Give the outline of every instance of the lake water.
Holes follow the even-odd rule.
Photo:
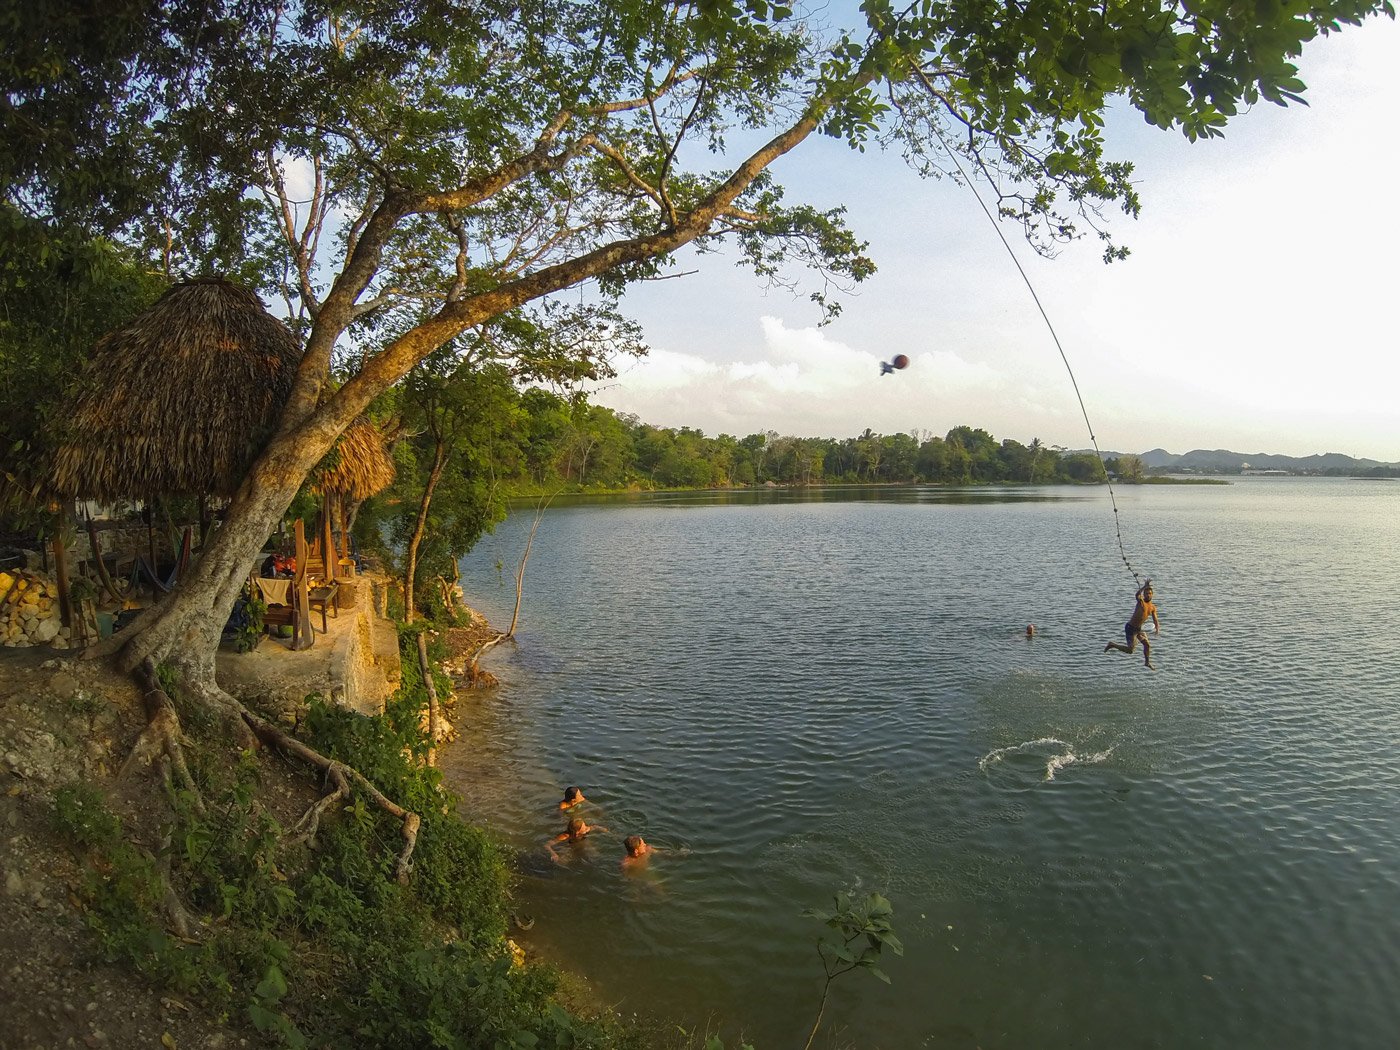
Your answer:
[[[526,854],[520,907],[537,919],[526,947],[584,973],[600,1001],[753,1040],[760,1050],[803,1046],[820,995],[819,924],[801,914],[842,890],[886,893],[907,954],[885,961],[890,987],[859,971],[835,983],[818,1047],[1382,1048],[1400,1045],[1400,653],[1389,610],[1400,566],[1400,482],[1245,478],[1226,486],[1118,488],[1127,555],[1155,584],[1163,627],[1149,672],[1137,656],[1102,653],[1131,611],[1134,582],[1120,559],[1105,488],[909,489],[670,495],[556,504],[544,514],[528,566],[518,646],[502,646],[490,662],[502,689],[460,702],[461,737],[446,762],[466,809]],[[468,601],[504,627],[514,600],[513,576],[532,514],[523,509],[462,563]],[[564,823],[554,806],[566,783],[584,787],[585,816],[612,829],[553,866],[528,853]],[[684,853],[656,858],[644,880],[620,872],[621,837],[632,832]]]

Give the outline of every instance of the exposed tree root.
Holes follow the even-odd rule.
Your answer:
[[[157,680],[153,661],[148,660],[143,669],[147,687],[143,699],[148,718],[147,724],[118,773],[118,779],[126,777],[134,767],[159,762],[163,778],[173,789],[173,782],[189,793],[197,812],[203,814],[205,810],[203,801],[186,762],[181,739],[182,734],[178,715],[171,700]]]
[[[352,781],[379,807],[402,822],[403,847],[394,871],[399,883],[408,883],[421,817],[390,800],[360,772],[343,763],[329,758],[262,718],[215,685],[186,682],[198,699],[223,713],[237,718],[243,736],[254,746],[260,742],[298,758],[321,770],[334,790],[322,797],[301,819],[293,830],[302,841],[313,842],[322,815],[337,803],[348,800]],[[181,742],[181,728],[177,710],[157,679],[154,659],[148,657],[141,667],[147,688],[144,698],[149,720],[118,775],[125,776],[133,766],[157,764],[169,791],[174,791],[176,783],[189,793],[198,812],[205,813],[205,806],[187,766]],[[179,905],[172,888],[169,895]]]
[[[162,905],[165,911],[169,929],[179,937],[187,941],[192,939],[193,922],[183,902],[174,888],[171,878],[171,838],[168,831],[161,844],[161,856],[156,865],[160,876],[163,893]]]
[[[241,748],[254,751],[259,745],[258,737],[250,729],[246,721],[247,710],[239,700],[213,683],[212,671],[207,673],[187,673],[182,681],[183,688],[193,700],[213,710],[219,714]]]
[[[337,804],[349,801],[351,791],[349,781],[342,771],[333,765],[326,772],[326,780],[335,789],[323,795],[303,816],[293,828],[295,835],[294,841],[300,842],[314,848],[321,817],[327,811]]]
[[[119,632],[115,632],[107,638],[85,647],[78,656],[85,661],[112,656],[120,651],[137,636],[160,619],[160,612],[167,603],[170,596],[166,594],[147,608],[131,623]],[[134,665],[122,668],[129,672],[133,670]]]
[[[297,828],[308,826],[312,835],[318,826],[321,814],[339,799],[348,798],[348,781],[352,781],[362,789],[376,805],[401,821],[404,845],[395,868],[396,879],[406,885],[412,865],[411,860],[421,822],[419,815],[401,807],[389,799],[360,772],[345,764],[326,757],[245,708],[242,716],[252,731],[265,743],[321,769],[336,788],[331,794],[319,800],[298,824]]]

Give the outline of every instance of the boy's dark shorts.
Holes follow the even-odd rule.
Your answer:
[[[1125,623],[1124,633],[1126,641],[1131,645],[1135,640],[1137,636],[1141,631],[1141,625],[1136,626],[1131,623]]]

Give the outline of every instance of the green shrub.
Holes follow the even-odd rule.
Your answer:
[[[54,819],[59,831],[83,847],[112,847],[121,841],[121,822],[107,807],[101,794],[88,783],[79,782],[57,789],[54,800]]]
[[[57,793],[55,823],[85,856],[89,876],[81,893],[88,921],[108,958],[127,960],[152,979],[254,1028],[276,1044],[288,1047],[505,1048],[616,1048],[641,1044],[613,1021],[581,1020],[556,1002],[557,976],[546,966],[514,966],[506,938],[510,877],[506,853],[481,830],[462,823],[439,771],[423,764],[427,743],[421,730],[422,685],[418,680],[402,689],[382,717],[366,718],[312,698],[304,727],[310,745],[363,773],[386,795],[421,816],[410,884],[401,886],[393,876],[402,842],[400,823],[356,790],[348,803],[324,813],[313,850],[289,835],[260,802],[259,764],[269,759],[247,752],[229,769],[216,751],[191,746],[188,756],[205,805],[188,793],[176,792],[168,858],[171,884],[201,923],[191,944],[165,932],[165,884],[157,861],[126,842],[120,821],[91,786],[77,785]],[[410,667],[417,668],[416,638],[412,644]]]
[[[83,849],[84,876],[76,891],[87,925],[92,929],[106,959],[130,961],[141,972],[186,994],[219,981],[216,973],[203,974],[196,958],[164,930],[161,917],[164,888],[156,863],[125,840],[120,819],[109,811],[99,793],[88,784],[77,784],[60,789],[55,795],[54,814],[58,829]]]

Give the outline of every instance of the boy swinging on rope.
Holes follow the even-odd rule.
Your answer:
[[[1126,644],[1114,642],[1106,643],[1104,653],[1115,650],[1128,654],[1133,654],[1137,642],[1141,642],[1144,652],[1144,665],[1153,670],[1150,660],[1150,644],[1143,627],[1149,616],[1154,624],[1154,633],[1160,633],[1160,624],[1156,605],[1152,602],[1153,592],[1151,581],[1147,580],[1135,593],[1136,604],[1130,620],[1125,624],[1124,631]]]

